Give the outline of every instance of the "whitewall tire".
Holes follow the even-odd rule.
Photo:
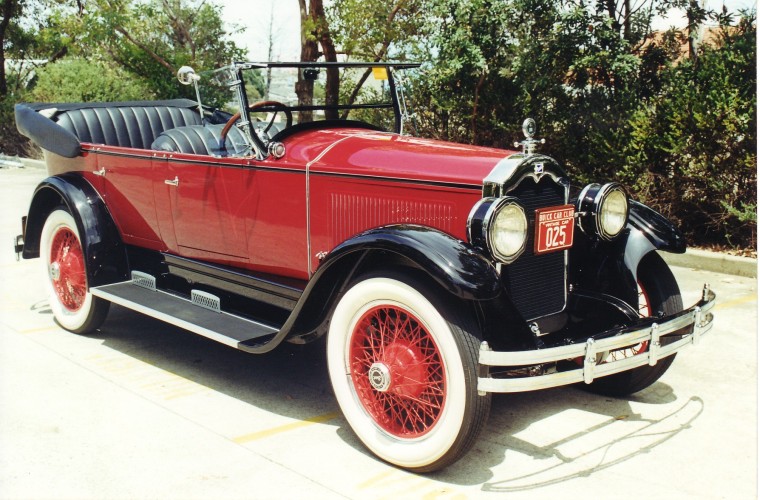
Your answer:
[[[94,330],[102,324],[107,314],[110,303],[93,296],[89,291],[87,280],[86,260],[81,239],[74,218],[66,209],[60,208],[50,213],[42,229],[40,248],[40,256],[43,261],[46,287],[52,311],[57,322],[64,328],[75,333],[86,333]]]
[[[327,342],[327,356],[330,378],[339,404],[348,423],[363,443],[380,458],[395,465],[420,472],[437,470],[455,461],[467,452],[485,423],[490,405],[490,396],[477,395],[477,360],[479,340],[466,318],[453,307],[436,307],[425,295],[435,297],[425,287],[389,277],[370,277],[353,284],[339,301],[331,320]]]

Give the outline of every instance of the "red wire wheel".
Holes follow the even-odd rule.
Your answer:
[[[87,289],[83,250],[77,237],[69,227],[62,227],[55,232],[52,240],[50,254],[50,275],[54,291],[62,306],[70,312],[75,312],[81,309],[85,301]]]
[[[73,216],[67,210],[60,208],[52,211],[47,217],[40,236],[40,255],[43,261],[47,290],[53,315],[57,323],[66,330],[76,333],[88,333],[97,329],[105,320],[110,303],[91,294],[88,287],[87,270],[83,244]]]
[[[668,266],[655,251],[646,255],[639,264],[637,272],[638,284],[638,316],[647,318],[672,315],[684,310],[678,284]],[[654,366],[645,365],[626,371],[595,379],[592,384],[582,386],[593,392],[607,396],[622,397],[643,390],[657,381],[667,370],[675,359],[675,354],[659,360]],[[645,341],[625,348],[610,352],[605,361],[613,361],[643,354],[649,350],[649,342]],[[661,337],[662,345],[678,340],[678,336]]]
[[[644,353],[648,350],[649,342],[645,341],[638,344],[614,351],[610,352],[609,357],[606,361],[613,361],[623,359]],[[637,284],[638,292],[638,313],[641,318],[645,318],[651,316],[651,302],[646,292],[640,283]]]
[[[383,275],[369,275],[354,281],[342,295],[331,315],[326,345],[328,370],[337,401],[348,424],[362,443],[383,460],[415,472],[429,472],[440,469],[456,461],[469,450],[485,423],[490,405],[490,394],[480,395],[477,388],[480,339],[475,318],[465,314],[454,300],[441,300],[447,293],[431,284],[396,271]]]
[[[443,411],[446,400],[445,370],[438,347],[430,334],[417,317],[400,307],[385,305],[369,309],[357,322],[350,339],[350,372],[359,400],[367,412],[383,430],[399,438],[416,438],[424,435],[436,425]]]

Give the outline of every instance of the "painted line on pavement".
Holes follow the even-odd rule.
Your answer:
[[[323,423],[334,419],[342,415],[338,412],[333,412],[321,415],[310,418],[275,427],[233,438],[232,441],[238,444],[244,444],[253,441],[270,437],[276,435],[316,424]]]
[[[58,331],[62,330],[60,326],[54,325],[50,325],[48,326],[35,328],[22,330],[17,330],[17,333],[24,334],[24,335],[28,334],[45,332],[50,331]]]
[[[718,310],[727,308],[746,303],[756,301],[758,297],[757,294],[752,294],[745,296],[741,297],[729,301],[716,304],[713,310]]]

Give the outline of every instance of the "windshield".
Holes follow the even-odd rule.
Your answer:
[[[260,140],[263,146],[286,135],[288,129],[293,133],[317,122],[325,122],[332,126],[345,124],[381,130],[401,132],[405,115],[403,89],[399,81],[400,74],[394,70],[417,67],[417,64],[357,63],[236,63],[230,66],[201,74],[203,105],[223,111],[231,119],[247,105],[249,113],[243,112],[234,125],[246,129],[246,120],[249,120],[256,135],[253,141]]]

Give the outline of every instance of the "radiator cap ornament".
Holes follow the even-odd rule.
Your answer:
[[[537,126],[535,120],[532,118],[526,118],[521,126],[526,139],[520,142],[515,142],[514,145],[516,148],[523,147],[523,154],[528,155],[535,154],[538,144],[544,144],[546,139],[535,139],[534,137],[537,131]]]

